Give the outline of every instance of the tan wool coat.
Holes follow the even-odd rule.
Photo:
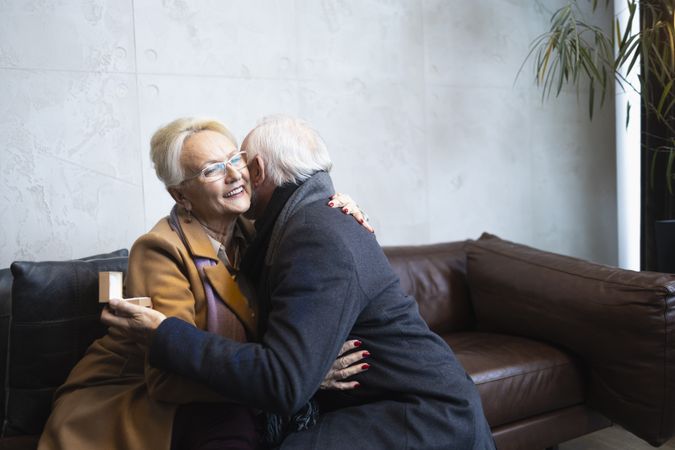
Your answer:
[[[110,329],[108,334],[94,342],[55,394],[52,413],[48,420],[38,446],[39,450],[64,449],[89,449],[124,450],[169,449],[174,415],[177,405],[194,402],[212,402],[223,401],[220,396],[206,387],[175,375],[166,373],[147,365],[145,349]],[[182,215],[180,221],[188,244],[187,248],[170,226],[167,218],[160,220],[151,231],[139,238],[131,248],[125,297],[151,296],[154,308],[168,316],[175,316],[205,330],[207,321],[207,309],[204,289],[192,255],[211,259],[218,262],[204,271],[213,288],[228,306],[225,319],[229,327],[228,337],[240,340],[255,334],[255,313],[241,296],[237,301],[228,301],[228,289],[232,289],[233,281],[223,263],[219,260],[207,235],[197,221],[187,222]],[[239,229],[251,230],[245,222],[238,222]]]

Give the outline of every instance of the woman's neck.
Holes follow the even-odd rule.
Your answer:
[[[227,248],[232,238],[234,226],[236,221],[236,217],[222,219],[217,223],[207,222],[195,216],[197,220],[204,228],[208,235],[222,244]]]

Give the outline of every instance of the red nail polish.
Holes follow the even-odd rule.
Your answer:
[[[334,203],[333,202],[329,202],[328,205],[329,207],[333,207],[334,205]]]
[[[362,224],[364,223],[364,219],[358,219],[358,221],[361,225]]]
[[[361,367],[362,370],[366,370],[370,368],[370,365],[366,363],[367,364],[363,364]]]
[[[357,382],[354,386],[354,388],[359,388],[361,386],[360,383]]]
[[[355,346],[353,347],[360,347],[362,344],[362,342],[357,340],[358,341],[355,341],[353,345]]]
[[[348,210],[347,208],[343,208],[342,210],[345,214],[346,212],[347,214]]]
[[[367,351],[365,351],[362,353],[362,357],[369,357],[370,355],[371,354]]]

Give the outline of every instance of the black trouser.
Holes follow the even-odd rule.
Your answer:
[[[253,450],[258,448],[258,441],[256,429],[256,417],[250,409],[237,404],[221,403],[193,403],[179,406],[175,414],[173,428],[171,450]]]

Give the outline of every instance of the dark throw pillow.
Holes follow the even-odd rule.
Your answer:
[[[101,307],[98,302],[98,271],[119,271],[126,272],[128,251],[124,249],[108,254],[98,255],[80,260],[37,262],[14,262],[11,266],[13,281],[11,291],[11,309],[5,390],[5,418],[2,431],[3,436],[23,434],[40,434],[50,412],[53,393],[64,382],[70,371],[93,341],[104,334],[106,330],[99,320]]]

